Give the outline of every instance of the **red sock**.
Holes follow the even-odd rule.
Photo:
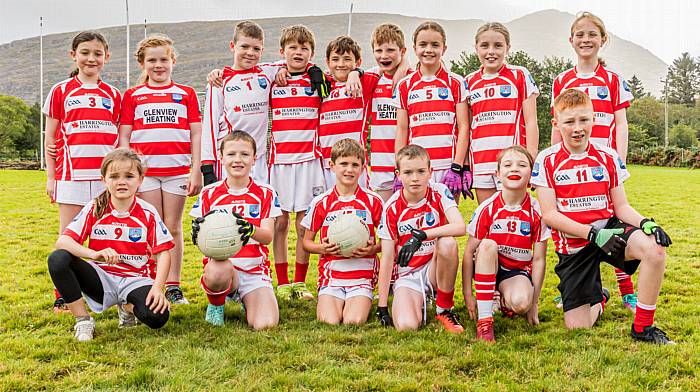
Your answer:
[[[295,266],[295,272],[294,281],[295,283],[300,282],[305,282],[309,264],[308,263],[304,264],[297,262],[296,261]]]
[[[282,285],[289,284],[288,271],[288,263],[275,263],[275,269],[277,277],[278,283],[278,285]]]
[[[210,304],[217,306],[225,305],[226,296],[231,289],[231,285],[224,290],[218,292],[214,291],[207,286],[204,281],[204,275],[200,279],[200,283],[206,294],[208,298]]]
[[[454,305],[454,290],[447,292],[442,291],[438,287],[437,291],[436,306],[443,309],[451,309]]]
[[[616,268],[615,267],[615,271],[618,284],[619,291],[621,296],[630,294],[634,294],[634,285],[630,276],[620,269]]]
[[[494,299],[494,295],[496,286],[496,274],[480,274],[476,273],[474,276],[475,286],[476,295],[475,296],[477,301],[491,301]]]
[[[167,281],[166,283],[166,287],[179,287],[180,285],[180,281]]]
[[[653,325],[656,305],[646,305],[639,302],[637,304],[635,316],[633,326],[635,331],[639,333],[643,332],[645,327]]]
[[[56,288],[54,288],[54,292],[56,300],[57,299],[61,297],[61,295],[60,294]]]

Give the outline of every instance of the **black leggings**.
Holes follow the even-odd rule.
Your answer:
[[[93,266],[63,249],[59,249],[51,253],[48,258],[48,267],[50,275],[55,286],[67,303],[76,302],[84,294],[99,303],[103,303],[104,291],[99,275]],[[169,310],[162,313],[154,313],[146,304],[146,297],[152,286],[148,285],[132,290],[127,296],[127,302],[133,305],[133,312],[140,321],[152,329],[162,328],[169,319]]]

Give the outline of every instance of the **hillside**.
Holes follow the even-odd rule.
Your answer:
[[[165,33],[174,39],[179,55],[174,78],[179,82],[192,85],[199,91],[203,90],[207,71],[231,63],[228,45],[235,22],[231,21],[194,22],[149,25],[149,33]],[[567,40],[572,14],[549,10],[531,14],[507,23],[513,37],[512,50],[523,50],[539,60],[544,56],[575,57]],[[39,38],[35,37],[0,45],[0,94],[14,95],[33,103],[39,98]],[[628,79],[635,74],[643,81],[646,90],[658,95],[660,89],[660,78],[666,73],[666,65],[649,51],[636,44],[613,35],[609,47],[601,53],[609,65]],[[281,27],[302,22],[315,32],[317,42],[316,61],[322,63],[326,42],[347,31],[347,14],[294,18],[274,18],[257,20],[265,30],[267,47],[262,60],[270,61],[279,59],[278,44]],[[75,32],[44,36],[44,95],[55,82],[65,78],[71,66],[68,54],[70,42]],[[369,42],[372,29],[380,23],[388,21],[401,25],[410,43],[412,31],[423,19],[391,14],[353,14],[353,36],[361,42],[366,66],[374,66]],[[121,89],[125,89],[125,27],[112,27],[100,30],[110,42],[111,59],[102,77]],[[457,58],[462,50],[473,50],[474,33],[483,20],[441,20],[448,37],[447,59]],[[131,25],[131,51],[143,36],[143,25]],[[136,61],[131,59],[131,84],[135,83],[140,70]]]

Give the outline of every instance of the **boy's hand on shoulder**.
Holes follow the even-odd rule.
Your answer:
[[[223,78],[222,80],[223,71],[220,69],[214,69],[209,73],[207,77],[207,81],[212,87],[219,88],[223,87]]]
[[[307,71],[310,79],[312,91],[317,91],[321,98],[325,98],[329,95],[330,89],[330,83],[321,69],[317,66],[311,66]]]
[[[352,98],[362,97],[362,87],[361,76],[358,71],[354,70],[348,74],[348,79],[346,84],[346,88],[350,94]]]
[[[280,67],[280,68],[275,77],[275,84],[278,86],[283,87],[287,86],[288,82],[288,80],[291,76],[291,75],[286,67]]]

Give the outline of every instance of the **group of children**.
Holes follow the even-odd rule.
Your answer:
[[[61,233],[48,265],[59,299],[75,316],[77,340],[91,340],[95,324],[80,298],[82,293],[93,311],[99,312],[117,303],[121,327],[134,325],[137,319],[155,329],[166,323],[171,303],[188,303],[178,285],[184,247],[181,222],[186,196],[200,195],[191,212],[195,233],[201,218],[216,210],[236,215],[244,245],[239,253],[224,262],[204,257],[201,283],[209,302],[204,319],[214,325],[223,325],[226,297],[241,300],[248,324],[258,330],[279,323],[278,299],[314,299],[306,284],[310,253],[319,254],[317,319],[330,324],[359,324],[367,321],[377,289],[377,316],[381,324],[411,331],[426,323],[429,304],[434,298],[436,318],[449,333],[464,331],[454,310],[454,292],[460,263],[457,238],[470,233],[462,260],[463,291],[470,318],[477,319],[477,338],[494,341],[493,310],[500,307],[505,315],[523,314],[531,324],[538,324],[538,303],[544,277],[547,240],[551,235],[559,260],[556,269],[567,328],[591,327],[602,313],[610,294],[601,285],[599,262],[615,265],[624,302],[635,314],[631,337],[661,344],[674,343],[653,324],[655,306],[664,272],[665,250],[672,241],[658,224],[640,215],[627,203],[623,183],[629,176],[625,166],[627,131],[625,112],[631,98],[628,86],[617,74],[605,68],[597,54],[608,38],[602,20],[585,12],[573,22],[569,40],[578,56],[578,66],[555,78],[552,108],[552,146],[538,154],[537,85],[527,69],[505,63],[510,46],[510,32],[500,23],[487,23],[476,32],[475,50],[483,66],[464,78],[447,70],[441,60],[447,47],[445,31],[437,22],[422,22],[412,35],[417,65],[407,66],[405,39],[399,27],[385,22],[374,30],[371,43],[377,66],[363,71],[360,47],[352,38],[342,35],[328,44],[325,55],[328,73],[311,63],[316,47],[313,33],[301,24],[282,29],[278,63],[260,63],[264,47],[263,28],[251,21],[237,23],[230,46],[234,65],[210,72],[202,117],[192,88],[171,81],[176,57],[172,40],[156,35],[143,40],[135,54],[144,71],[141,83],[123,95],[98,77],[109,56],[107,43],[99,33],[83,32],[74,38],[71,54],[78,68],[75,76],[53,87],[45,105],[48,170],[47,193],[59,204]],[[355,214],[370,230],[370,240],[347,258],[326,236],[329,225],[342,214]],[[293,282],[288,277],[288,234],[292,212],[297,233]],[[461,197],[471,197],[474,188],[479,205],[467,226],[457,206]],[[273,291],[268,246],[272,241],[277,283]],[[640,267],[638,298],[628,276]],[[527,190],[537,188],[537,201]]]

